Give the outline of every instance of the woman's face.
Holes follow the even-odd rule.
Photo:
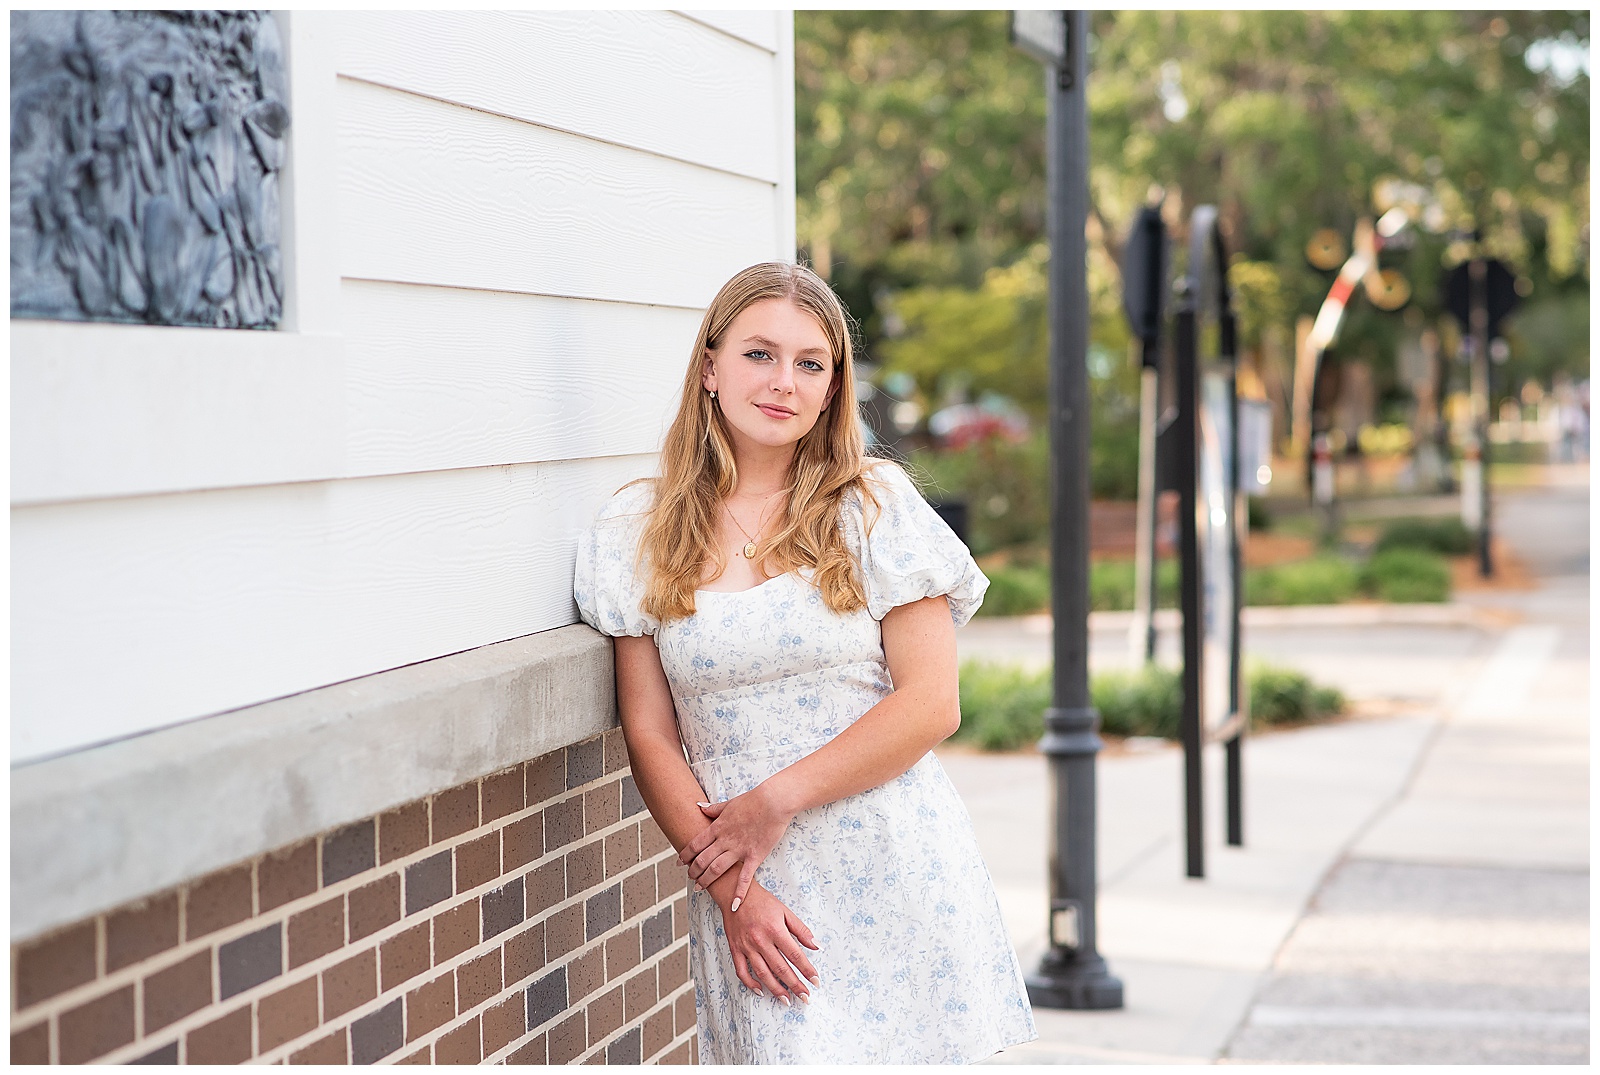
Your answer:
[[[822,327],[812,315],[785,299],[769,299],[753,303],[738,314],[727,329],[720,347],[706,353],[702,382],[706,390],[715,391],[737,451],[794,445],[813,428],[836,389],[831,351]]]

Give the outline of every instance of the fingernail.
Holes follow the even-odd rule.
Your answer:
[[[697,804],[700,807],[709,807],[711,804],[708,802],[701,802]]]
[[[742,902],[741,898],[737,897],[732,901],[731,908],[731,912],[737,912]]]
[[[764,990],[757,986],[756,991],[759,996],[765,996]]]
[[[820,989],[820,981],[817,976],[813,976],[808,979],[812,984],[815,987]]]
[[[783,1004],[786,1008],[791,1007],[791,1003],[788,997],[780,995],[778,998]]]
[[[809,1005],[810,999],[808,994],[804,993],[800,993],[796,995],[798,995],[800,999],[804,1004]]]

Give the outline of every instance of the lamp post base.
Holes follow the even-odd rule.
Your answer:
[[[1110,975],[1104,959],[1097,956],[1081,962],[1057,957],[1056,953],[1047,953],[1037,971],[1024,977],[1030,1002],[1037,1007],[1073,1010],[1107,1010],[1124,1008],[1123,984],[1119,979]]]

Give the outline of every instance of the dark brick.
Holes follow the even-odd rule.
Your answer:
[[[258,861],[256,882],[259,913],[263,914],[285,904],[315,892],[318,886],[317,853],[316,840],[310,839],[264,856]]]
[[[250,1005],[245,1005],[220,1018],[189,1032],[186,1037],[185,1059],[187,1064],[239,1064],[249,1059],[252,1053],[252,1023]]]
[[[625,1008],[625,1018],[629,1021],[636,1019],[652,1008],[658,999],[656,989],[656,975],[654,967],[646,967],[629,978],[624,986]]]
[[[218,951],[219,999],[225,1000],[237,994],[271,979],[283,973],[282,942],[282,923],[275,924],[221,945]]]
[[[648,867],[628,875],[622,882],[623,892],[623,915],[625,919],[633,917],[648,908],[656,902],[656,872],[654,868]]]
[[[584,835],[583,818],[583,796],[575,796],[569,799],[548,805],[544,811],[544,836],[546,853],[580,839]]]
[[[640,939],[640,930],[638,926],[632,926],[604,940],[605,942],[608,978],[616,979],[639,964],[641,956]]]
[[[485,1010],[482,1015],[483,1052],[486,1057],[491,1056],[522,1036],[526,1029],[525,998],[521,995],[514,995]]]
[[[616,878],[640,862],[638,826],[634,825],[617,831],[605,837],[605,875],[609,878]]]
[[[545,964],[544,953],[544,923],[539,923],[510,937],[502,946],[505,981],[508,985],[520,982],[542,969]]]
[[[621,887],[619,883],[590,897],[585,904],[586,940],[591,940],[615,928],[621,922]]]
[[[425,1045],[393,1063],[397,1065],[431,1065],[433,1062],[431,1045]]]
[[[401,999],[397,998],[382,1008],[355,1021],[349,1028],[351,1060],[353,1064],[371,1064],[399,1049],[404,1042],[404,1007]]]
[[[405,873],[405,914],[411,915],[430,907],[453,895],[451,852],[446,850],[406,867]]]
[[[551,1029],[547,1034],[549,1059],[550,1065],[569,1064],[581,1054],[586,1044],[585,1020],[583,1011],[578,1011]]]
[[[455,887],[457,892],[465,892],[495,879],[500,873],[500,863],[499,859],[500,839],[498,831],[457,846],[454,851],[455,859]]]
[[[349,920],[349,943],[354,943],[401,919],[401,879],[399,873],[393,873],[352,891],[348,894]]]
[[[335,1033],[322,1038],[308,1046],[293,1053],[288,1060],[292,1064],[326,1064],[344,1065],[349,1063],[349,1054],[346,1028],[342,1028]]]
[[[673,1006],[676,1034],[682,1034],[695,1027],[696,1023],[696,1008],[693,990],[686,990],[683,994],[677,997]],[[663,993],[667,992],[663,987]]]
[[[188,888],[185,899],[186,939],[191,940],[248,919],[253,913],[253,887],[251,866],[246,864],[205,877]]]
[[[638,1065],[642,1064],[641,1047],[641,1028],[634,1027],[606,1047],[606,1064],[611,1065]]]
[[[174,1040],[129,1062],[133,1065],[147,1065],[174,1066],[178,1064],[178,1042]],[[12,1064],[27,1062],[19,1060],[13,1051]]]
[[[663,909],[645,920],[641,926],[641,936],[643,959],[649,959],[670,945],[673,939],[673,918],[671,907]]]
[[[646,1057],[653,1057],[669,1046],[675,1036],[673,1009],[669,1006],[649,1016],[643,1024],[643,1052]]]
[[[436,843],[472,830],[479,826],[479,790],[477,782],[469,784],[442,792],[433,797],[431,807],[432,829],[432,840]]]
[[[523,1065],[543,1065],[547,1063],[545,1035],[539,1035],[518,1048],[509,1055],[506,1061],[508,1064]]]
[[[481,823],[485,824],[521,810],[525,803],[522,771],[519,767],[497,773],[483,779],[481,794]]]
[[[596,841],[573,850],[566,855],[566,896],[572,896],[601,883],[605,879],[603,841]]]
[[[604,775],[604,761],[603,742],[597,737],[580,743],[571,745],[566,748],[566,788],[570,790],[597,779]]]
[[[525,804],[529,806],[537,805],[566,791],[565,774],[565,750],[557,750],[526,763],[524,767]]]
[[[433,947],[435,964],[441,964],[479,944],[479,901],[475,899],[441,913],[433,919]]]
[[[345,902],[343,897],[336,897],[289,917],[287,928],[289,968],[293,969],[336,950],[345,944]]]
[[[573,905],[555,913],[546,922],[546,948],[547,958],[553,961],[576,949],[584,940],[584,917],[582,905]]]
[[[646,809],[646,805],[632,775],[628,775],[621,780],[621,813],[624,818],[632,816]]]
[[[680,946],[663,957],[658,969],[659,992],[664,996],[669,995],[674,990],[688,981],[688,946]]]
[[[493,998],[502,989],[501,964],[501,951],[497,947],[485,955],[468,961],[456,969],[457,1012],[464,1013],[471,1010]]]
[[[264,1052],[309,1032],[319,1025],[317,980],[313,977],[263,998],[256,1004],[258,1050]]]
[[[468,1022],[444,1034],[434,1043],[434,1064],[477,1064],[481,1061],[480,1042],[480,1025],[476,1017]]]
[[[576,1006],[579,1001],[596,991],[605,984],[604,959],[603,948],[596,946],[575,958],[567,965],[568,977],[568,989],[570,1001]]]
[[[382,944],[380,949],[381,987],[386,992],[415,976],[424,972],[431,966],[430,923],[424,922],[395,936]]]
[[[562,967],[541,978],[526,989],[527,1008],[527,1027],[534,1028],[557,1016],[568,1007],[567,968]]]
[[[627,767],[630,763],[623,731],[619,728],[611,730],[603,734],[604,773],[609,774]]]
[[[322,883],[325,887],[354,876],[376,866],[376,825],[372,818],[339,829],[323,837],[321,858],[322,868]]]
[[[620,782],[613,781],[585,793],[584,798],[585,832],[591,834],[620,821]]]
[[[10,1063],[14,1065],[46,1065],[50,1063],[49,1024],[47,1020],[11,1033],[10,1054]]]
[[[379,864],[386,864],[425,848],[429,843],[429,828],[428,807],[426,801],[418,800],[383,814],[378,819]]]
[[[179,900],[177,891],[171,891],[106,915],[106,972],[110,973],[176,946],[179,940]]]
[[[543,913],[565,898],[564,859],[557,859],[542,866],[527,875],[527,917],[531,919]]]
[[[533,861],[542,854],[543,840],[543,813],[536,813],[510,824],[501,830],[502,846],[502,866],[507,873]]]
[[[322,999],[323,1021],[329,1021],[377,997],[377,951],[369,949],[326,969],[322,975]]]
[[[624,1005],[622,988],[618,986],[593,1000],[587,1005],[588,1043],[591,1046],[598,1044],[621,1027],[623,1020],[623,1009]]]
[[[525,898],[523,878],[519,877],[508,884],[484,894],[481,898],[482,928],[482,939],[487,940],[523,922]]]
[[[456,1016],[454,974],[446,973],[410,991],[406,996],[406,1013],[407,1041],[412,1041],[451,1021]]]
[[[641,858],[647,860],[673,850],[670,842],[653,819],[646,818],[640,821]]]
[[[144,1034],[149,1035],[204,1007],[213,1002],[212,953],[206,950],[153,974],[146,978],[143,986]]]

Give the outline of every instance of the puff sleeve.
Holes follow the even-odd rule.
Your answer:
[[[634,635],[653,635],[659,623],[640,609],[645,586],[636,569],[639,543],[653,494],[649,483],[642,483],[619,490],[600,510],[595,524],[578,537],[573,594],[583,621],[607,636]]]
[[[933,596],[946,596],[955,626],[964,626],[979,607],[989,583],[964,544],[930,506],[900,466],[886,462],[873,467],[867,484],[879,503],[847,501],[842,518],[847,543],[857,555],[871,617],[881,620],[891,608]]]

